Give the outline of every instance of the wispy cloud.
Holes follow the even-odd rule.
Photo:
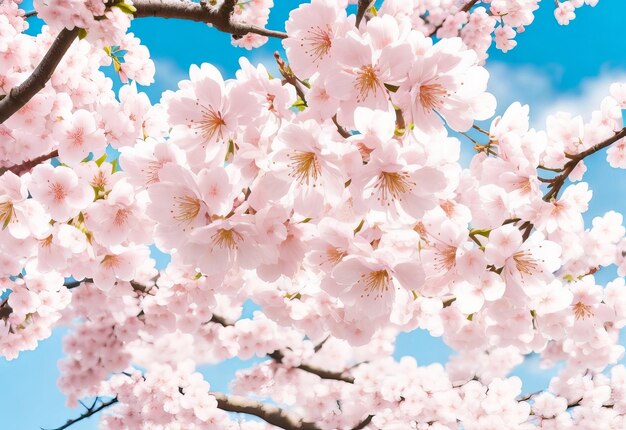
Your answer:
[[[488,88],[498,99],[498,112],[502,113],[512,102],[517,101],[530,105],[531,123],[536,127],[545,128],[545,120],[548,115],[561,111],[569,112],[575,115],[580,115],[586,120],[590,119],[591,112],[598,109],[603,98],[609,94],[609,87],[611,83],[618,81],[626,81],[626,70],[606,69],[598,76],[583,80],[576,90],[565,92],[559,91],[558,87],[561,71],[558,67],[551,70],[539,68],[531,65],[513,65],[501,63],[493,63],[487,67],[491,75]]]
[[[169,89],[172,90],[176,90],[178,82],[184,79],[188,79],[188,70],[183,69],[173,60],[166,58],[153,58],[155,65],[156,72],[155,75],[155,82],[154,86],[161,92]]]

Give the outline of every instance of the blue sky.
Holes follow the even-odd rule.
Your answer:
[[[584,7],[577,10],[577,18],[567,27],[560,27],[553,18],[551,1],[544,1],[533,24],[517,38],[518,46],[506,55],[492,49],[487,66],[492,75],[490,88],[502,102],[497,111],[502,112],[510,102],[517,100],[531,105],[531,120],[537,127],[541,127],[546,113],[554,108],[565,108],[587,115],[597,107],[602,96],[608,93],[608,84],[620,76],[626,76],[626,39],[623,28],[623,18],[626,7],[622,0],[601,0],[596,8]],[[280,42],[273,40],[262,48],[252,51],[231,47],[229,36],[201,24],[156,18],[136,20],[131,29],[149,48],[156,65],[156,84],[144,89],[155,102],[162,90],[175,88],[178,81],[186,77],[190,64],[208,62],[215,64],[226,77],[234,77],[240,55],[248,57],[252,63],[273,63],[272,53],[280,48]],[[0,358],[0,375],[4,388],[0,393],[0,417],[2,430],[25,430],[57,427],[69,418],[77,416],[81,411],[67,409],[55,383],[58,373],[56,363],[62,357],[61,340],[65,329],[59,329],[48,339],[40,343],[38,350],[22,352],[18,360],[7,362]],[[611,209],[626,214],[626,183],[624,173],[608,167],[602,154],[596,154],[588,165],[589,171],[586,177],[595,193],[590,210],[586,215],[587,221]],[[438,339],[432,339],[427,333],[417,332],[399,336],[396,356],[414,355],[420,365],[446,360],[451,351]],[[221,365],[201,369],[215,390],[226,390],[234,372],[243,365],[239,360],[231,360]],[[523,378],[525,391],[532,391],[546,386],[550,373],[538,369],[537,360],[530,359],[515,372]],[[293,0],[274,0],[278,5],[272,9],[269,28],[281,29],[290,9],[304,2]],[[97,429],[97,419],[83,421],[71,428],[86,430]],[[611,278],[611,274],[602,275],[603,281]]]

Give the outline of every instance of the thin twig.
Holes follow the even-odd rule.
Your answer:
[[[618,132],[617,132],[611,137],[591,147],[584,151],[574,155],[569,155],[570,161],[567,162],[559,175],[553,178],[551,184],[547,186],[550,189],[543,199],[544,201],[548,202],[557,197],[559,192],[564,184],[566,180],[579,163],[581,161],[588,156],[593,154],[607,147],[621,139],[626,137],[626,127],[625,127]]]
[[[109,401],[101,403],[98,407],[94,408],[90,408],[85,412],[78,417],[74,419],[69,420],[63,425],[52,430],[63,430],[68,428],[74,424],[83,420],[107,408],[112,405],[118,402],[117,396]]]
[[[470,0],[458,11],[461,12],[469,12],[470,10],[479,0]],[[444,21],[445,22],[445,18],[442,22],[435,26],[435,27],[428,36],[430,37],[434,36],[437,32],[443,25]]]
[[[0,168],[0,175],[6,172],[6,171],[10,171],[19,176],[30,171],[34,167],[39,164],[45,161],[49,160],[53,158],[58,157],[58,152],[59,151],[55,150],[49,153],[24,162],[13,166]]]
[[[337,115],[335,114],[332,118],[332,120],[336,127],[340,135],[345,138],[348,138],[352,136],[348,131],[339,124],[337,119]]]

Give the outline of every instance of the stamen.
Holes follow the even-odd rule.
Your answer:
[[[0,203],[0,222],[3,226],[2,229],[6,228],[11,221],[15,215],[15,210],[13,204],[11,200]]]
[[[425,84],[420,86],[419,95],[419,100],[424,109],[429,110],[438,110],[442,108],[444,101],[448,94],[447,90],[443,86],[439,84],[434,83],[432,84]]]
[[[60,202],[65,199],[68,193],[67,192],[63,186],[57,183],[51,183],[49,186],[50,193],[52,194],[53,198],[56,202]]]
[[[332,38],[331,40],[332,31],[329,25],[324,28],[318,26],[310,28],[307,32],[307,35],[304,39],[305,43],[301,44],[302,48],[306,44],[310,47],[304,51],[312,57],[314,62],[321,59],[329,53],[332,45]]]
[[[232,229],[218,229],[216,233],[212,237],[214,245],[223,248],[227,248],[233,250],[238,248],[238,242],[242,240],[243,236],[239,233]]]
[[[391,278],[386,270],[380,270],[361,275],[361,279],[357,283],[357,287],[363,287],[363,292],[360,297],[368,296],[367,297],[374,293],[374,299],[381,298],[386,291],[388,291],[391,283]]]
[[[288,157],[293,161],[288,165],[292,168],[292,172],[288,175],[298,180],[301,184],[305,183],[308,185],[311,178],[313,183],[316,183],[319,176],[320,176],[321,170],[316,154],[312,152],[307,152],[297,151]]]
[[[373,65],[366,65],[361,68],[357,75],[356,79],[355,86],[359,94],[356,101],[363,102],[372,91],[375,96],[379,88],[383,90],[381,83],[377,75],[376,70]]]
[[[194,124],[192,119],[192,127],[197,129],[196,134],[199,132],[205,141],[209,141],[216,137],[223,141],[223,128],[226,124],[221,112],[214,110],[211,106],[205,107],[197,103],[202,113],[201,119],[198,123]]]
[[[176,208],[176,211],[172,210],[173,218],[178,221],[185,222],[190,221],[196,218],[200,210],[201,202],[198,198],[191,196],[186,195],[181,197],[174,197],[174,204]]]
[[[515,263],[517,270],[523,275],[532,275],[538,271],[538,265],[536,260],[532,256],[529,252],[523,251],[519,251],[513,255],[513,259]]]
[[[388,201],[389,198],[401,200],[402,193],[403,194],[411,191],[412,187],[416,185],[415,183],[411,181],[409,175],[404,172],[381,172],[375,185],[375,187],[379,189],[381,196],[377,200]]]
[[[591,306],[585,304],[581,302],[572,305],[573,311],[576,318],[577,319],[584,319],[587,317],[591,317],[595,314],[591,311]]]

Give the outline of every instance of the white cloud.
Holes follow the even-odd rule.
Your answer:
[[[559,92],[556,87],[562,71],[557,68],[551,70],[541,69],[531,65],[512,65],[501,63],[493,63],[487,67],[491,75],[488,90],[494,94],[498,101],[498,113],[502,113],[512,102],[519,101],[530,106],[531,123],[538,128],[545,128],[545,117],[559,111],[563,111],[582,116],[584,120],[589,120],[592,111],[599,109],[601,100],[609,94],[609,87],[611,83],[618,81],[626,81],[626,70],[604,69],[598,77],[584,79],[575,91],[567,92]]]
[[[177,83],[184,79],[188,79],[188,70],[184,70],[173,60],[165,58],[154,58],[152,59],[155,64],[155,69],[156,69],[154,86],[156,86],[161,92],[169,89],[174,91],[178,88]]]

